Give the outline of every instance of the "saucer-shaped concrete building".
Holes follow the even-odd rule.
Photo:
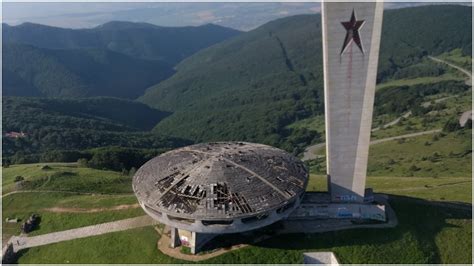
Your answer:
[[[299,204],[303,196],[308,180],[308,172],[304,164],[297,158],[282,150],[265,145],[242,142],[217,142],[199,144],[173,150],[165,153],[147,162],[136,173],[133,179],[133,189],[141,206],[151,217],[171,227],[191,231],[195,242],[195,233],[214,234],[231,233],[247,231],[271,224],[288,216]]]

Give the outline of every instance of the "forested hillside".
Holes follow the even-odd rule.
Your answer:
[[[27,44],[42,48],[55,49],[80,49],[85,48],[106,49],[124,54],[132,57],[150,60],[161,60],[173,65],[196,52],[228,38],[238,35],[240,31],[211,24],[194,27],[160,27],[151,24],[113,21],[91,29],[66,29],[30,23],[26,23],[16,26],[3,25],[3,41]]]
[[[5,43],[3,47],[3,95],[10,96],[32,96],[65,97],[108,96],[127,98],[135,98],[143,94],[146,88],[167,78],[175,72],[170,64],[161,61],[137,59],[118,53],[102,49],[89,49],[57,50],[45,49],[21,44]]]
[[[300,15],[272,21],[255,30],[240,35],[197,53],[177,65],[177,73],[170,78],[151,88],[139,100],[150,105],[174,113],[157,125],[156,131],[197,141],[224,140],[244,140],[261,142],[291,150],[296,149],[318,139],[317,132],[300,129],[289,129],[284,127],[297,120],[313,115],[323,114],[323,96],[320,15]],[[460,47],[465,53],[471,50],[471,7],[454,6],[428,6],[385,11],[378,80],[386,80],[396,76],[436,75],[442,69],[422,63],[422,58],[430,54],[434,55]]]
[[[169,114],[149,107],[143,104],[131,101],[113,98],[60,99],[56,98],[10,97],[3,97],[2,101],[3,123],[3,133],[13,131],[24,132],[27,136],[19,138],[13,138],[3,137],[3,157],[15,163],[36,162],[43,159],[47,161],[76,161],[84,150],[101,147],[107,152],[108,147],[116,146],[124,148],[128,153],[130,149],[140,149],[135,152],[149,151],[154,154],[161,151],[188,144],[190,142],[182,140],[148,132],[154,125]]]
[[[132,101],[114,98],[103,97],[75,99],[41,98],[27,97],[2,97],[3,127],[3,131],[22,131],[29,132],[41,127],[76,128],[95,130],[124,131],[144,131],[152,129],[160,120],[169,115],[169,113],[160,111],[143,104]]]

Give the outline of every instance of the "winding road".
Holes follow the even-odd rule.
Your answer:
[[[465,69],[459,66],[453,64],[444,60],[432,56],[428,56],[428,58],[434,61],[445,64],[460,71],[466,75],[468,76],[468,80],[466,80],[466,84],[472,86],[472,75],[471,71]]]
[[[374,140],[370,142],[370,145],[378,144],[381,143],[394,140],[413,137],[440,132],[441,132],[441,129],[433,129],[435,130],[430,130],[426,131],[418,132],[402,135],[380,139]],[[315,154],[316,153],[325,147],[325,143],[320,143],[308,147],[305,149],[302,160],[305,161],[316,159],[322,156]]]
[[[442,129],[436,129],[434,130],[424,131],[397,136],[381,139],[371,141],[370,145],[376,144],[398,139],[413,137],[440,132]],[[316,159],[323,156],[315,154],[319,151],[325,147],[325,143],[319,143],[314,145],[308,146],[305,150],[303,154],[302,160],[305,161]],[[468,77],[465,84],[472,86],[472,74],[470,71],[446,61],[432,56],[428,56],[428,58],[434,61],[445,64],[451,67],[456,69],[464,74]],[[412,114],[411,110],[396,119],[380,127],[373,128],[371,131],[374,132],[387,127],[392,126],[398,123],[403,118],[408,118]],[[472,118],[472,110],[468,110],[461,115],[459,122],[463,126],[470,117]],[[436,103],[443,101],[456,96],[447,97],[435,100]],[[424,107],[429,106],[431,102],[422,103]]]

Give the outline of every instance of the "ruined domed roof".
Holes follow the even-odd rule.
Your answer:
[[[198,144],[172,150],[150,160],[137,171],[133,179],[133,188],[140,202],[158,213],[164,212],[179,217],[197,219],[216,219],[242,217],[253,215],[278,208],[293,201],[304,192],[308,179],[307,169],[299,159],[282,150],[265,145],[242,142],[217,142]]]

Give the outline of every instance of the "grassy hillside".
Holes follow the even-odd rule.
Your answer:
[[[408,195],[415,198],[392,196],[390,201],[397,214],[400,225],[392,229],[359,229],[313,234],[295,234],[275,236],[269,239],[206,261],[204,263],[302,263],[302,252],[313,251],[334,251],[341,262],[346,263],[468,263],[472,260],[471,249],[472,220],[470,212],[452,208],[448,205],[439,205],[439,201],[458,201],[471,202],[471,181],[470,177],[456,178],[370,177],[367,184],[377,191],[398,195]],[[155,248],[160,234],[151,227],[142,228],[53,244],[29,249],[21,253],[19,263],[25,263],[179,263],[183,262],[164,255]],[[134,195],[79,195],[60,193],[23,193],[10,195],[3,199],[4,217],[26,217],[32,212],[40,213],[42,217],[41,227],[31,234],[35,235],[136,216],[144,214],[140,209],[131,209],[116,211],[105,210],[93,213],[56,213],[47,209],[52,207],[69,208],[106,208],[126,204],[135,204]],[[94,176],[105,176],[111,173],[78,167],[74,165],[48,164],[52,169],[48,170],[41,169],[41,165],[31,165],[13,166],[5,171],[4,190],[17,172],[25,173],[29,179],[48,171],[74,171],[80,174],[74,178],[81,179],[92,187],[96,188]],[[324,178],[312,175],[307,190],[325,191]],[[7,224],[3,234],[17,234],[18,227]],[[74,190],[77,185],[65,183],[64,188]],[[122,250],[131,245],[136,247],[128,252]],[[116,173],[117,180],[121,179],[120,174]]]
[[[405,176],[391,176],[388,174],[385,176],[368,176],[366,182],[366,187],[373,188],[375,192],[403,196],[418,198],[434,201],[452,201],[469,203],[472,202],[472,179],[469,175],[457,177],[439,177],[425,176],[421,177]],[[327,191],[327,179],[325,175],[310,174],[307,191]]]
[[[367,173],[368,176],[388,176],[399,177],[403,176],[426,177],[466,177],[471,175],[472,171],[471,163],[472,157],[471,137],[472,129],[465,129],[454,132],[446,133],[437,133],[402,139],[394,140],[372,145],[370,145]],[[325,152],[322,148],[318,153],[321,157],[309,163],[312,173],[325,174],[326,170]]]
[[[136,204],[136,197],[132,194],[131,177],[124,175],[119,172],[100,170],[82,167],[76,164],[54,163],[34,164],[14,165],[2,169],[2,203],[2,220],[3,230],[1,239],[5,240],[13,234],[18,235],[20,231],[20,224],[13,224],[4,222],[7,217],[25,220],[33,213],[41,214],[41,226],[30,234],[35,235],[58,231],[142,215],[144,213],[138,208],[134,208],[118,210],[106,210],[109,208],[120,205]],[[75,213],[73,209],[88,210],[100,207],[105,210],[89,213],[85,211]],[[64,212],[57,212],[49,208],[63,208]],[[22,177],[22,181],[14,181],[20,176]],[[18,193],[10,193],[15,191],[29,191]]]
[[[472,39],[468,32],[471,31],[472,26],[470,22],[472,20],[471,7],[454,5],[437,5],[432,6],[425,6],[384,11],[382,34],[381,50],[379,62],[379,72],[378,79],[383,80],[389,77],[400,69],[419,61],[425,54],[436,55],[459,48],[464,55],[470,55],[472,47]]]
[[[93,193],[132,193],[131,182],[131,178],[127,175],[123,175],[119,172],[100,170],[83,167],[73,163],[69,164],[61,163],[45,163],[43,164],[31,164],[13,165],[7,168],[3,168],[2,189],[4,194],[12,191],[19,190],[56,191],[80,192]],[[20,183],[14,181],[19,176],[23,177]]]
[[[239,139],[266,143],[284,148],[290,151],[298,148],[292,136],[304,145],[317,140],[319,136],[312,131],[302,130],[297,132],[292,128],[285,127],[298,120],[323,114],[323,96],[320,19],[319,15],[302,15],[272,21],[254,30],[204,50],[186,59],[177,66],[177,73],[170,78],[151,88],[139,100],[150,105],[174,112],[171,116],[159,123],[156,128],[157,131],[198,141]],[[466,50],[471,43],[470,24],[471,8],[458,6],[428,6],[385,11],[380,59],[379,80],[384,81],[395,77],[436,76],[443,72],[443,67],[424,63],[422,58],[428,54],[437,54],[459,48]],[[429,27],[437,30],[425,33]],[[400,27],[400,25],[410,25],[410,27]]]
[[[371,145],[369,158],[368,175],[375,176],[381,175],[400,176],[434,176],[438,177],[447,176],[470,176],[472,172],[471,166],[472,156],[472,151],[471,130],[464,130],[455,133],[447,134],[438,134],[428,135]]]
[[[467,212],[446,207],[430,206],[429,202],[419,201],[410,198],[396,197],[391,200],[391,204],[397,213],[400,225],[392,229],[358,229],[315,234],[294,234],[275,236],[262,242],[204,261],[208,263],[303,263],[303,252],[314,251],[334,251],[341,263],[468,263],[472,260],[471,249],[472,245],[471,240],[471,216]],[[182,263],[184,262],[167,256],[156,250],[156,244],[159,238],[158,234],[152,227],[148,227],[59,243],[30,249],[24,252],[19,259],[19,263],[143,263]],[[136,247],[132,249],[126,248],[131,246]]]
[[[75,49],[88,48],[105,49],[117,52],[136,58],[151,60],[161,60],[173,65],[196,52],[228,38],[238,35],[239,31],[215,25],[209,24],[196,27],[161,27],[145,23],[140,23],[113,21],[91,29],[66,29],[30,23],[26,23],[16,26],[3,25],[3,41],[27,44],[42,48],[57,49]]]
[[[302,263],[302,253],[309,251],[334,251],[342,263],[469,263],[472,259],[471,251],[472,217],[470,212],[453,208],[446,201],[472,202],[470,170],[466,168],[471,161],[458,156],[468,145],[469,130],[440,136],[429,148],[425,147],[422,139],[408,139],[401,143],[394,142],[386,146],[371,150],[371,160],[383,176],[370,176],[366,183],[376,191],[401,196],[391,196],[390,202],[397,214],[399,225],[392,229],[358,229],[315,234],[295,234],[275,236],[269,239],[206,261],[208,263]],[[164,255],[155,249],[160,234],[151,227],[142,228],[53,244],[29,249],[21,253],[19,263],[124,263],[179,263],[183,262]],[[140,209],[132,209],[116,211],[105,210],[95,213],[55,213],[46,209],[51,207],[72,208],[104,208],[135,203],[134,195],[79,195],[60,193],[23,193],[6,196],[3,201],[4,217],[26,217],[32,212],[39,212],[43,218],[41,227],[31,234],[39,234],[136,216],[144,214]],[[20,173],[26,180],[37,185],[31,188],[38,191],[52,190],[91,191],[98,193],[110,193],[109,187],[118,192],[117,186],[126,190],[130,188],[131,179],[116,172],[94,170],[69,164],[48,164],[49,168],[44,168],[44,164],[14,165],[4,169],[3,190],[10,191],[14,188],[13,179]],[[443,173],[443,177],[435,177],[423,165],[420,171],[422,177],[396,177],[406,172],[405,166],[435,151],[439,152],[434,162],[429,157],[425,163]],[[326,191],[324,176],[311,175],[307,190],[312,191]],[[383,162],[374,162],[374,158],[383,161],[390,157],[399,160],[388,169]],[[19,228],[7,224],[5,234],[16,234]],[[136,247],[129,252],[123,252],[124,245]],[[466,140],[463,144],[460,139]]]
[[[49,50],[26,45],[8,43],[3,45],[3,95],[10,96],[36,96],[59,97],[108,96],[127,98],[135,98],[143,94],[146,88],[171,76],[174,72],[170,64],[158,61],[135,59],[122,54],[102,49]]]

